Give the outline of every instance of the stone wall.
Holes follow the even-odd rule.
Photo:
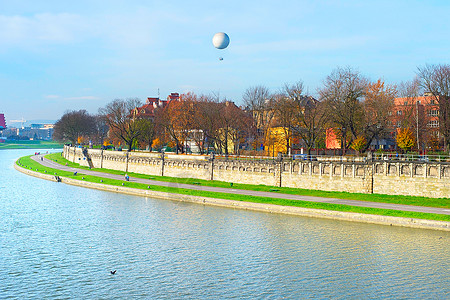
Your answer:
[[[258,184],[330,191],[340,191],[364,193],[373,193],[397,195],[409,195],[433,197],[450,197],[450,163],[413,162],[401,161],[348,162],[328,161],[285,161],[263,160],[235,160],[215,159],[208,156],[196,155],[173,155],[154,153],[98,150],[94,149],[86,150],[64,146],[64,157],[71,161],[95,168],[105,168],[145,174],[187,178],[193,178],[252,184]]]

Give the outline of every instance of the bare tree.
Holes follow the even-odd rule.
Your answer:
[[[419,80],[417,78],[411,81],[402,82],[399,84],[398,93],[401,99],[397,99],[397,103],[395,111],[394,119],[398,122],[397,127],[411,130],[414,134],[418,150],[420,150],[420,145],[426,140],[427,130],[426,126],[427,124],[427,117],[419,107],[419,98],[422,93]]]
[[[328,113],[333,124],[338,127],[341,137],[341,146],[344,155],[349,144],[358,136],[363,120],[364,111],[361,101],[364,96],[367,83],[367,80],[357,72],[348,67],[345,68],[336,68],[325,80],[323,88],[319,89],[320,98],[327,103]]]
[[[439,131],[442,135],[444,139],[444,144],[447,151],[450,145],[450,64],[440,64],[438,65],[427,65],[424,67],[418,69],[418,74],[422,87],[433,96],[435,101],[439,107]]]
[[[264,144],[264,139],[266,136],[267,131],[273,119],[275,112],[273,108],[274,98],[270,93],[269,89],[264,86],[254,86],[247,89],[244,93],[242,98],[247,111],[251,114],[254,121],[254,125],[255,131],[254,141],[255,147],[260,144]]]
[[[96,126],[95,117],[91,115],[85,110],[81,110],[77,111],[67,111],[55,124],[54,129],[53,138],[58,141],[76,143],[80,137],[87,136],[94,134]]]
[[[394,101],[397,91],[395,86],[385,84],[380,78],[378,81],[368,84],[367,86],[363,103],[364,111],[363,131],[362,135],[366,140],[366,145],[362,148],[363,151],[367,150],[373,140],[376,139],[387,137],[390,128],[389,123],[394,105]]]
[[[136,98],[124,99],[116,99],[106,105],[106,107],[100,109],[99,111],[104,118],[110,129],[110,133],[122,141],[128,146],[128,150],[131,151],[133,144],[142,133],[142,129],[137,121],[139,118],[132,111],[137,107],[143,106],[140,100]]]

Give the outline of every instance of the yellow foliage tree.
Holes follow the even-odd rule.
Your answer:
[[[396,140],[398,147],[399,147],[405,151],[407,151],[414,147],[416,143],[414,135],[411,129],[409,128],[400,128],[398,131],[397,135]]]
[[[360,136],[353,141],[350,147],[351,148],[359,153],[364,149],[367,143],[366,137]]]

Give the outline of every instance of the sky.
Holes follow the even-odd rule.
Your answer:
[[[412,80],[416,76],[417,68],[429,64],[448,64],[450,60],[450,0],[345,1],[333,0],[257,1],[190,1],[84,0],[72,1],[60,0],[20,1],[0,0],[0,113],[4,113],[9,126],[19,125],[13,120],[58,120],[66,111],[84,109],[93,114],[114,99],[158,97],[165,98],[172,92],[218,95],[241,105],[244,91],[252,86],[263,85],[276,93],[283,85],[302,81],[309,94],[316,95],[325,78],[337,67],[350,67],[372,80],[382,79],[391,84]],[[224,50],[214,49],[211,38],[217,32],[226,32],[230,38],[230,45]]]

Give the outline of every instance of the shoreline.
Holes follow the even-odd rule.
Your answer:
[[[244,209],[272,213],[277,213],[320,218],[366,223],[389,226],[393,226],[450,231],[450,222],[408,218],[376,215],[349,212],[345,212],[317,209],[306,208],[249,202],[206,197],[178,194],[148,190],[144,190],[127,187],[114,186],[98,183],[87,182],[79,180],[63,177],[59,177],[61,182],[67,184],[106,191],[159,199],[195,203],[214,206]],[[17,170],[25,174],[47,180],[52,181],[56,181],[55,175],[44,174],[23,168],[19,166],[15,162],[13,167]]]

